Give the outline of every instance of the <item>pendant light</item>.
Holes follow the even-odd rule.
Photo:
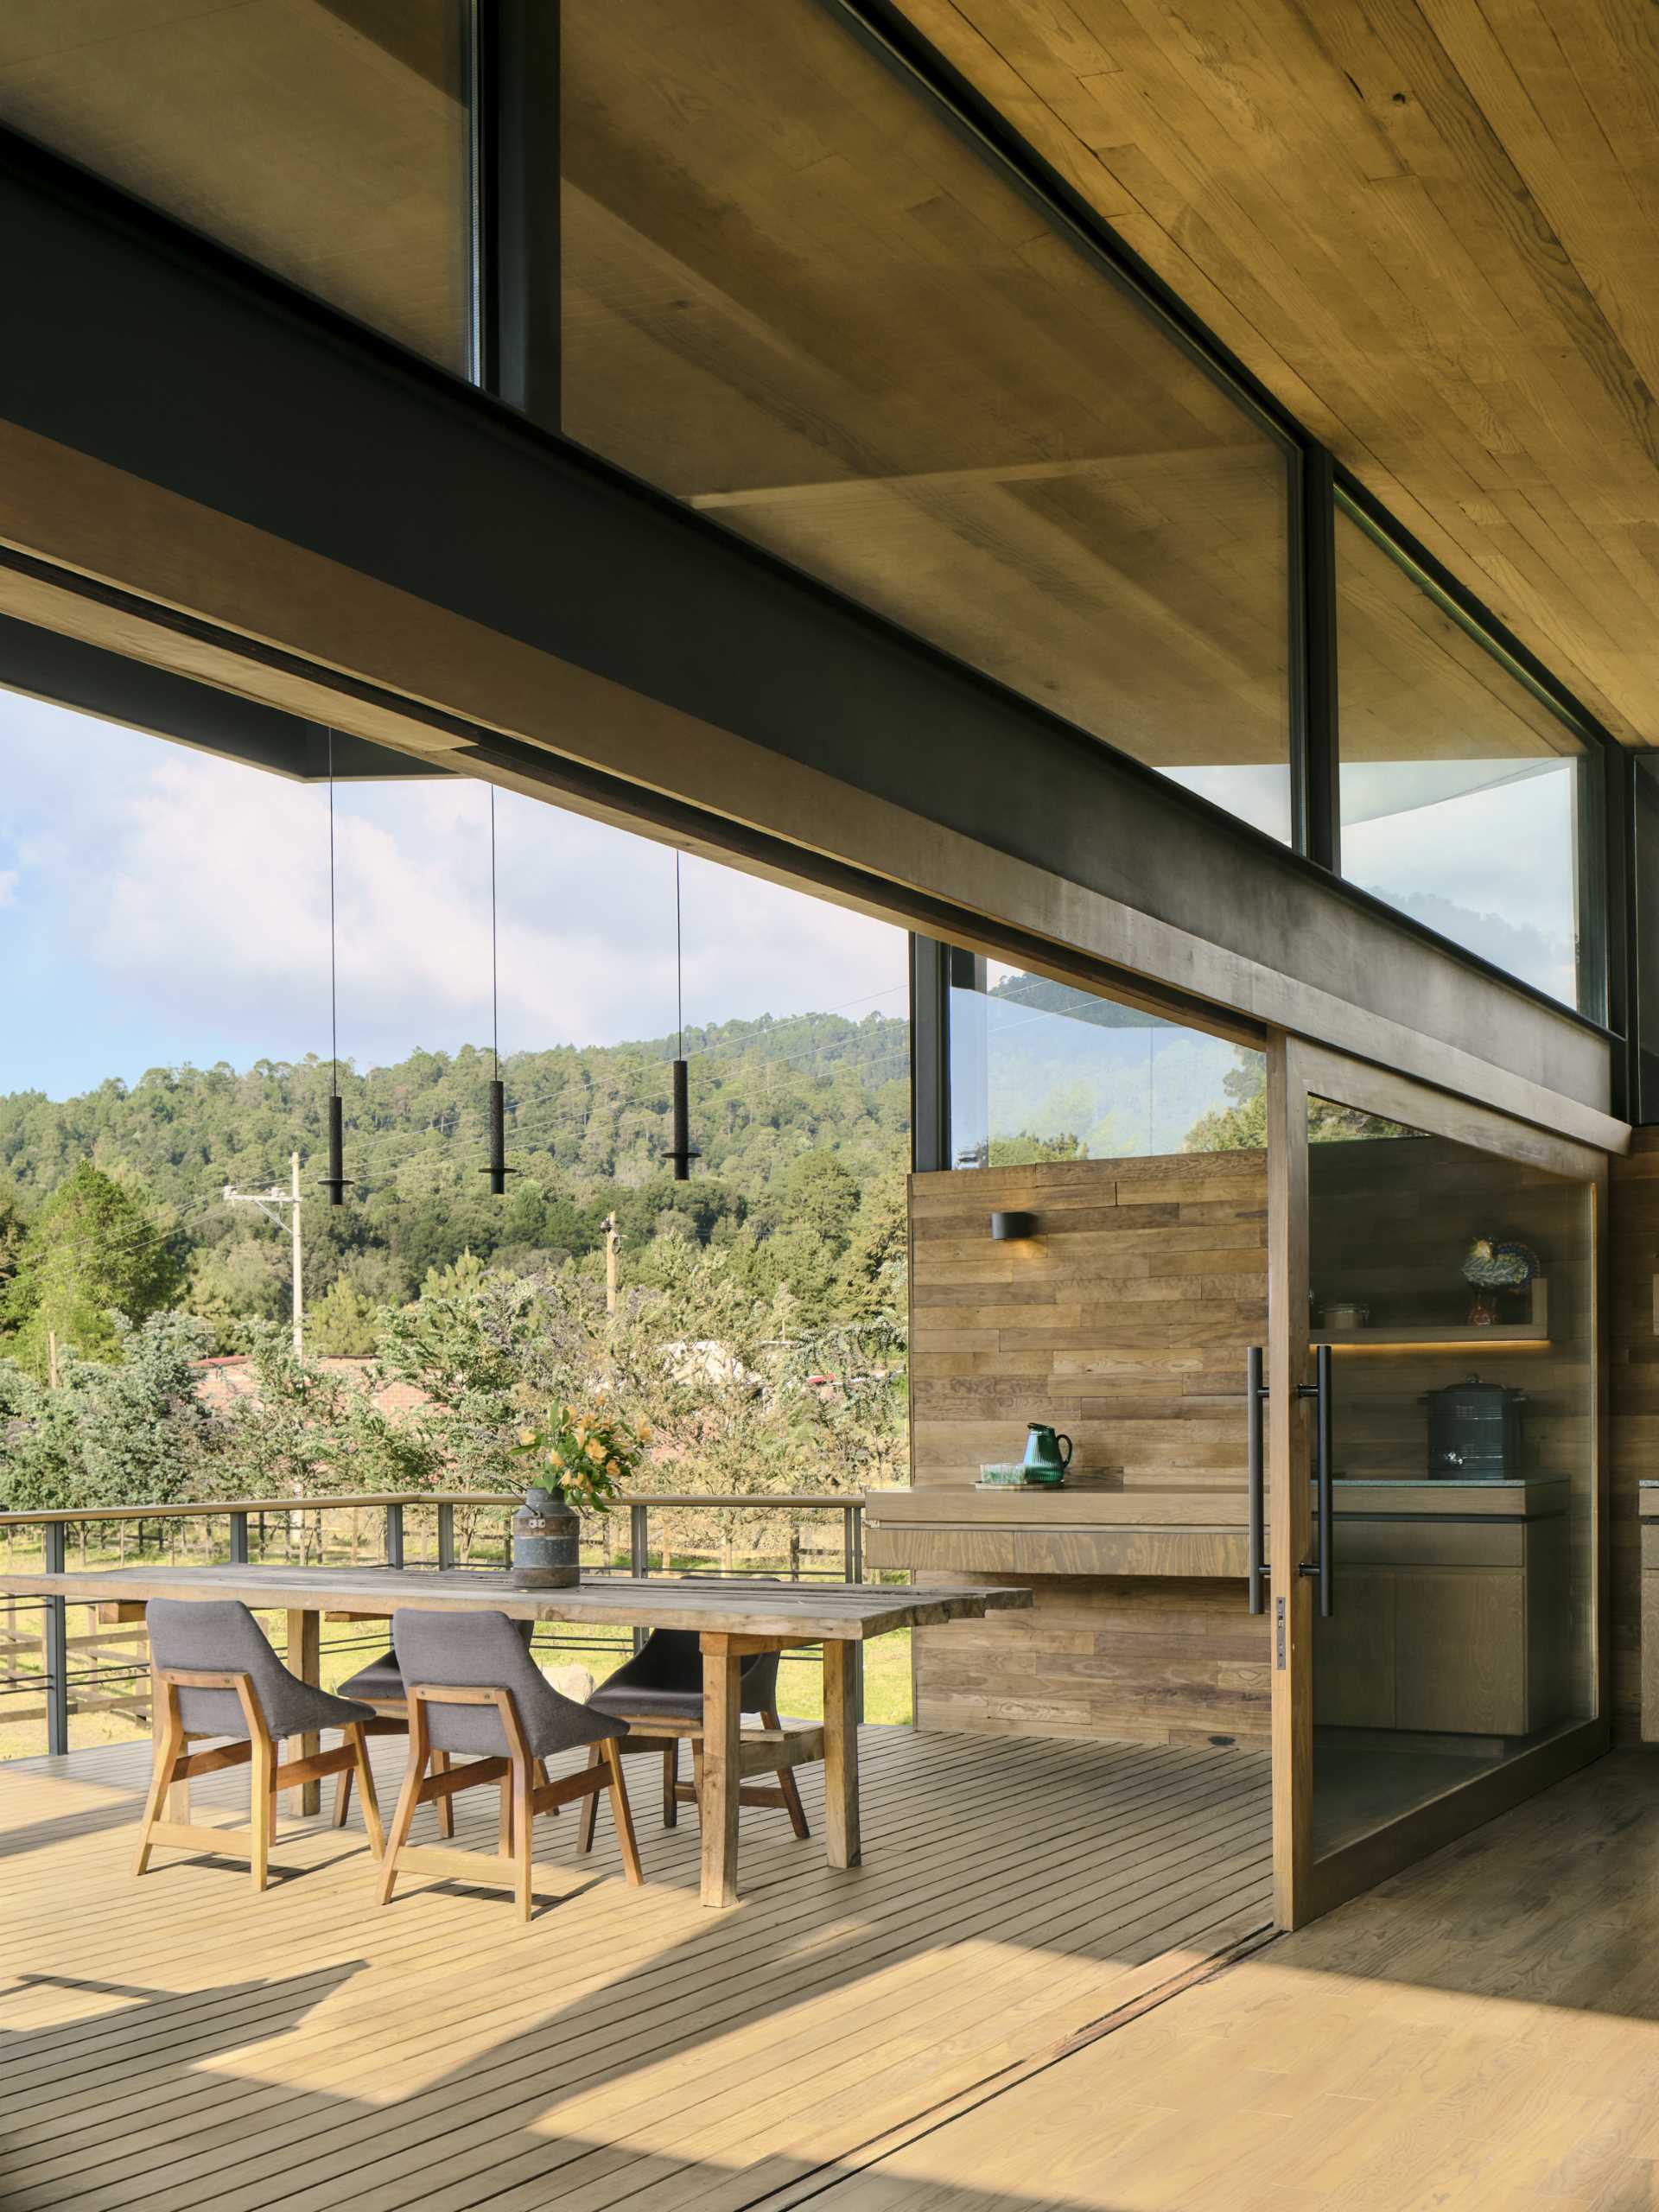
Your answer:
[[[492,995],[493,1078],[489,1086],[489,1158],[483,1172],[488,1176],[490,1191],[495,1195],[505,1194],[506,1175],[518,1171],[506,1166],[505,1145],[505,1090],[499,1076],[499,979],[497,931],[496,792],[493,785],[489,789],[490,866],[490,918],[492,965]]]
[[[338,1052],[334,733],[331,727],[327,732],[329,922],[331,1029],[331,1089],[328,1114],[328,1175],[318,1179],[327,1192],[331,1207],[342,1205],[344,1190],[352,1185],[343,1173],[343,1111],[338,1081],[339,1063]]]
[[[681,855],[677,849],[675,857],[676,963],[678,1055],[672,1063],[671,1142],[665,1155],[672,1163],[674,1180],[683,1182],[689,1179],[690,1160],[702,1155],[690,1145],[688,1065],[684,1054],[683,982],[683,946],[681,917]]]

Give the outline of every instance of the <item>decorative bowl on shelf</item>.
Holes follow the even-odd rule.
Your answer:
[[[1369,1325],[1370,1315],[1370,1306],[1358,1301],[1339,1300],[1328,1302],[1323,1309],[1323,1325],[1326,1329],[1344,1331],[1363,1328]]]
[[[1026,1471],[1022,1463],[982,1464],[980,1470],[980,1487],[1018,1486],[1024,1482]]]

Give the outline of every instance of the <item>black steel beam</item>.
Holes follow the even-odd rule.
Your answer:
[[[943,1170],[950,1166],[949,1027],[948,947],[931,937],[912,934],[910,987],[912,1168],[918,1173]]]
[[[1164,778],[678,503],[13,134],[0,134],[0,221],[13,296],[29,302],[29,342],[0,350],[0,416],[563,660],[585,668],[976,841],[1323,990],[1365,994],[1385,966],[1404,1020],[1455,987],[1456,969],[1478,968],[1511,993],[1548,1001],[1441,942]],[[1456,1027],[1465,1042],[1471,1005],[1457,988]]]
[[[475,239],[480,296],[480,378],[484,388],[549,430],[561,427],[561,352],[560,180],[558,127],[560,10],[549,0],[476,0],[474,57]]]
[[[1331,455],[1317,447],[1306,454],[1302,474],[1301,545],[1304,691],[1304,842],[1308,858],[1334,872],[1340,865],[1339,766],[1338,754],[1338,664],[1333,474]]]
[[[73,709],[294,779],[316,782],[327,775],[327,734],[321,725],[251,699],[217,689],[73,638],[0,615],[0,687]],[[337,780],[405,780],[448,772],[405,753],[338,732],[334,740]]]

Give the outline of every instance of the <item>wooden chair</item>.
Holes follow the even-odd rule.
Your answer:
[[[663,1819],[665,1827],[677,1825],[678,1803],[700,1802],[703,1730],[702,1661],[699,1637],[690,1630],[660,1629],[652,1631],[640,1650],[607,1677],[588,1701],[593,1710],[626,1721],[630,1732],[624,1751],[659,1751],[663,1761]],[[739,1678],[741,1713],[759,1718],[765,1736],[787,1739],[776,1705],[779,1653],[753,1654],[742,1663]],[[740,1787],[739,1805],[780,1807],[787,1811],[795,1836],[803,1840],[810,1834],[791,1765],[781,1763],[775,1770],[757,1761],[751,1771],[775,1771],[776,1782]],[[583,1807],[578,1848],[586,1853],[593,1845],[598,1803],[596,1796]],[[691,1744],[693,1778],[688,1784],[678,1778],[681,1742]],[[747,1758],[756,1758],[757,1740],[751,1737]],[[747,1581],[776,1579],[751,1577]]]
[[[471,1881],[490,1872],[514,1886],[523,1919],[530,1920],[532,1904],[532,1832],[535,1815],[608,1789],[626,1879],[639,1886],[642,1877],[618,1746],[627,1725],[564,1698],[540,1675],[513,1623],[499,1611],[402,1610],[393,1616],[393,1640],[408,1703],[410,1759],[385,1857],[379,1901],[390,1903],[400,1872],[420,1872]],[[417,1807],[488,1783],[500,1790],[497,1852],[493,1855],[408,1844],[410,1826]],[[592,1747],[594,1761],[586,1769],[553,1782],[544,1780],[546,1758],[583,1745]],[[438,1753],[463,1756],[468,1764],[428,1773]]]
[[[364,1666],[340,1687],[340,1694],[370,1707],[373,1716],[365,1726],[368,1736],[408,1736],[409,1708],[403,1677],[394,1649],[389,1648]],[[353,1773],[348,1768],[340,1773],[336,1790],[334,1826],[344,1828],[348,1816]],[[448,1840],[454,1835],[454,1805],[447,1795],[436,1800],[435,1811],[440,1834]],[[536,1624],[526,1621],[512,1624],[528,1650]],[[433,1772],[442,1774],[448,1770],[448,1754],[435,1751],[432,1755]],[[546,1781],[544,1768],[537,1779]]]
[[[147,1610],[157,1741],[134,1872],[143,1876],[156,1846],[249,1858],[254,1890],[265,1888],[279,1794],[332,1775],[354,1771],[359,1776],[365,1828],[376,1858],[384,1853],[384,1834],[365,1744],[371,1709],[306,1683],[283,1666],[249,1609],[238,1600],[152,1600]],[[251,1767],[251,1825],[246,1831],[194,1825],[163,1818],[168,1791],[193,1777],[240,1764]],[[334,1727],[344,1731],[340,1746],[281,1762],[279,1742]],[[229,1740],[194,1752],[187,1745],[205,1737]]]

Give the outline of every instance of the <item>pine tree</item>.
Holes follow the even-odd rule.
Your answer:
[[[17,1333],[10,1350],[37,1374],[48,1370],[50,1340],[90,1358],[112,1358],[120,1343],[119,1317],[131,1325],[174,1303],[183,1287],[184,1270],[169,1239],[155,1223],[143,1198],[84,1160],[41,1205],[22,1243],[16,1274],[5,1297],[4,1317]]]

